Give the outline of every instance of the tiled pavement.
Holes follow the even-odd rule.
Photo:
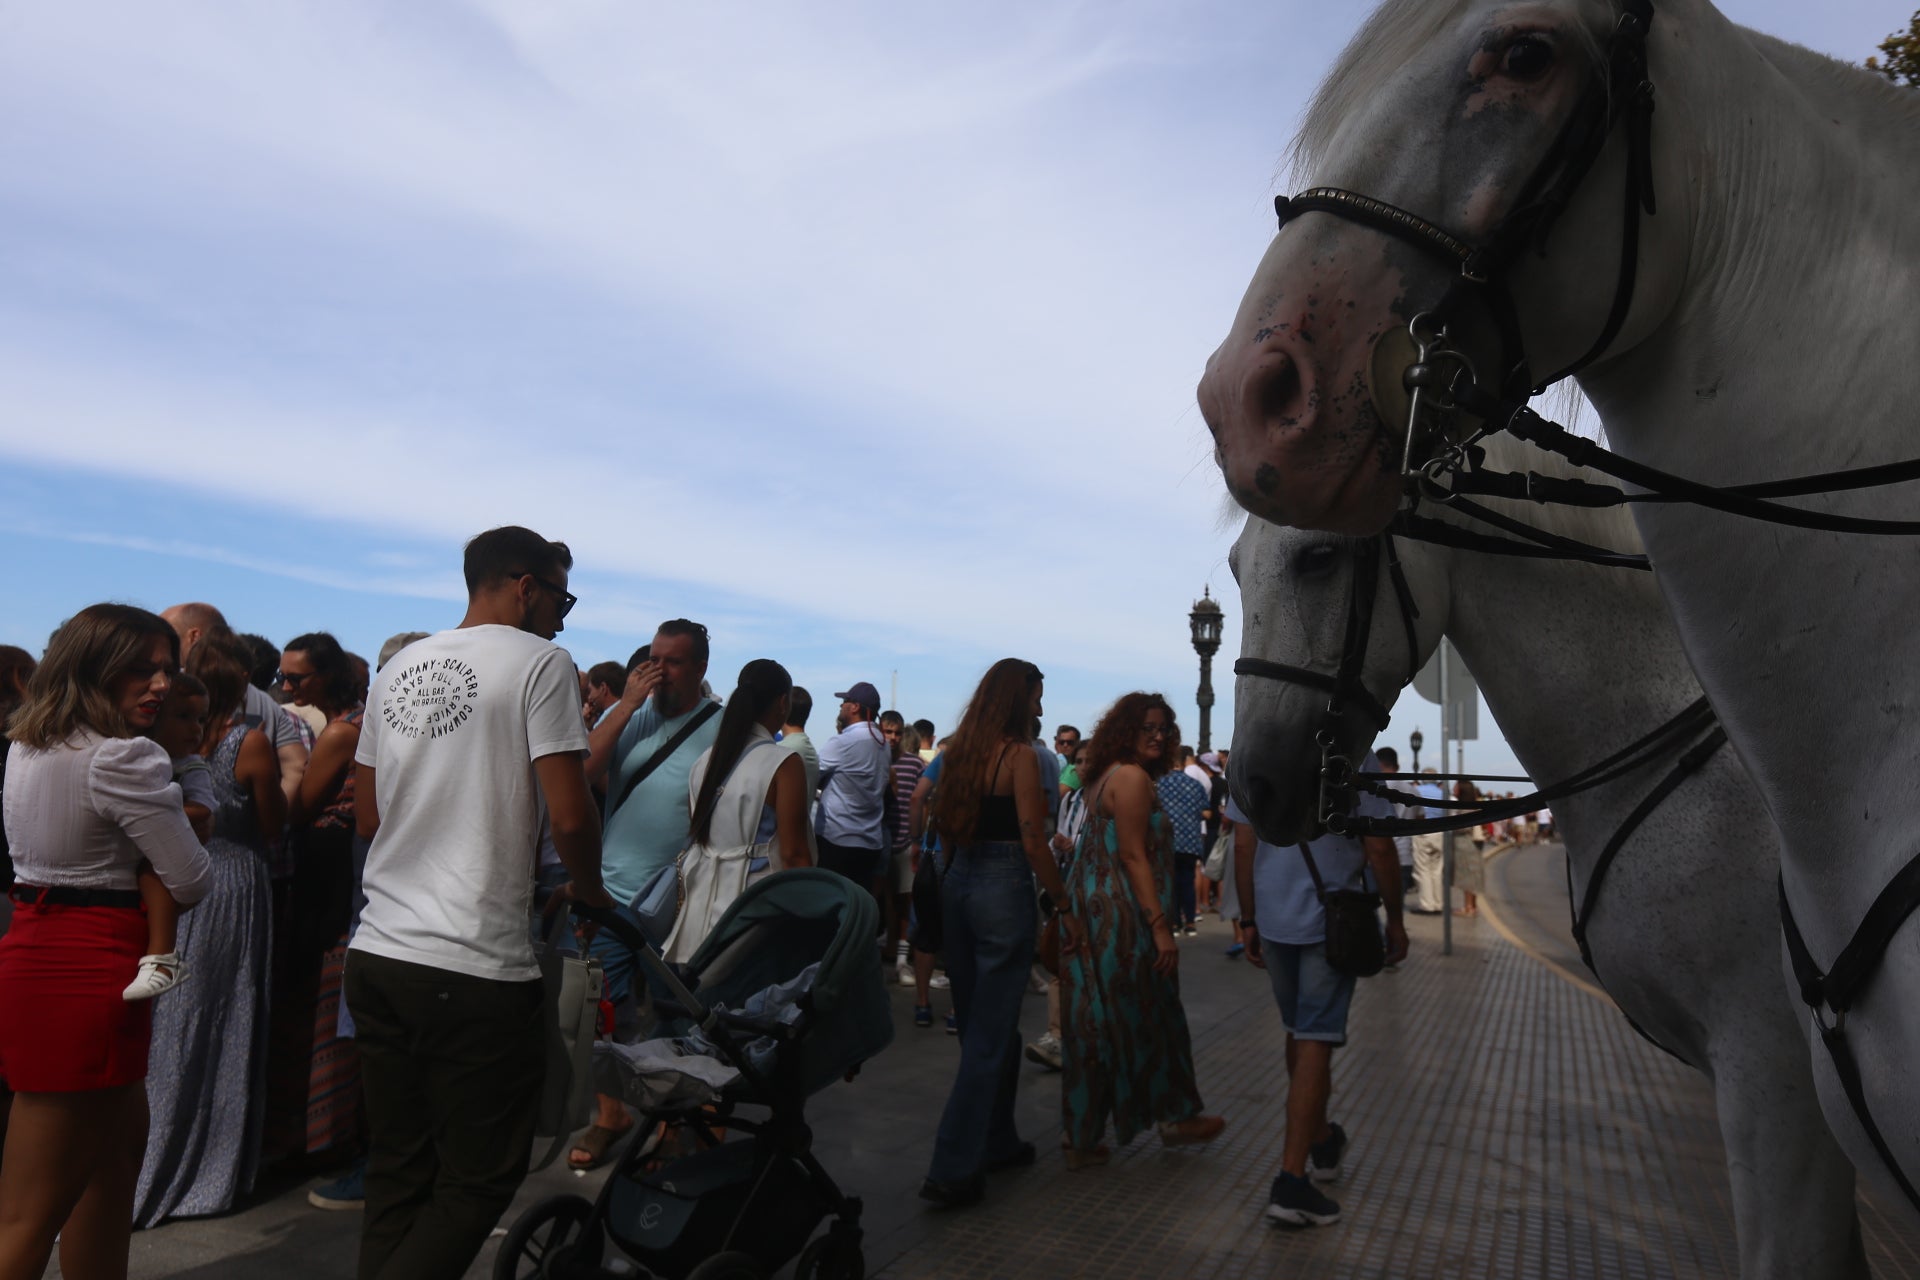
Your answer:
[[[1336,1057],[1334,1111],[1353,1136],[1345,1179],[1332,1189],[1345,1217],[1334,1229],[1278,1233],[1259,1220],[1280,1141],[1283,1039],[1263,974],[1221,956],[1225,929],[1211,922],[1181,960],[1200,1083],[1208,1105],[1229,1118],[1228,1134],[1209,1148],[1165,1151],[1152,1136],[1139,1138],[1104,1169],[1069,1174],[1048,1137],[1056,1121],[1058,1088],[1035,1067],[1023,1077],[1021,1125],[1042,1147],[1037,1168],[995,1178],[985,1205],[953,1214],[927,1211],[914,1196],[955,1053],[952,1038],[908,1026],[906,992],[897,996],[898,1041],[853,1084],[829,1089],[809,1106],[822,1162],[867,1204],[869,1274],[894,1280],[1116,1277],[1729,1277],[1737,1274],[1727,1182],[1706,1081],[1641,1040],[1618,1013],[1556,971],[1551,895],[1559,854],[1550,848],[1514,853],[1494,882],[1515,896],[1504,918],[1530,945],[1523,952],[1487,920],[1456,922],[1454,956],[1440,956],[1438,920],[1413,918],[1414,957],[1397,971],[1365,982],[1355,1002],[1351,1044]],[[282,1186],[246,1210],[214,1221],[176,1223],[136,1237],[133,1276],[249,1277],[272,1273],[281,1280],[350,1276],[356,1215],[307,1210],[301,1185]],[[1920,1277],[1920,1242],[1864,1206],[1865,1237],[1876,1277]],[[560,1190],[586,1190],[586,1180],[552,1169],[529,1181],[521,1205]],[[1027,1021],[1037,1031],[1045,1012],[1038,998],[1028,1002]],[[490,1275],[491,1245],[469,1275]]]

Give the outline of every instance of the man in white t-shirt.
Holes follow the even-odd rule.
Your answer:
[[[367,706],[355,759],[357,832],[371,843],[364,875],[365,906],[350,946],[344,990],[354,1020],[369,1128],[366,1202],[357,1273],[361,1280],[455,1280],[464,1274],[526,1175],[544,1070],[542,984],[526,927],[543,825],[573,879],[557,896],[603,907],[613,905],[600,880],[600,822],[583,770],[587,741],[572,658],[551,641],[575,599],[567,590],[571,552],[525,528],[508,526],[475,537],[464,552],[469,606],[459,627],[415,642],[381,672]]]

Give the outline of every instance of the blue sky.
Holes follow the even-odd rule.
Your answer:
[[[1363,15],[1362,7],[1285,3],[877,5],[337,3],[22,6],[9,10],[0,63],[0,550],[14,570],[0,640],[37,649],[61,619],[98,598],[162,606],[199,597],[274,640],[322,627],[369,655],[388,634],[458,621],[460,542],[485,526],[523,522],[574,546],[579,606],[563,639],[582,664],[627,654],[665,616],[690,615],[713,628],[717,688],[751,657],[779,657],[819,699],[863,677],[947,730],[981,670],[1011,652],[1048,670],[1048,718],[1082,724],[1126,688],[1164,688],[1191,736],[1195,666],[1184,614],[1205,583],[1225,598],[1229,667],[1240,613],[1223,560],[1233,535],[1191,391],[1269,237],[1286,144],[1312,86]],[[1736,19],[1856,61],[1906,17],[1899,2],[1847,0],[1818,6],[1732,4]],[[1405,699],[1389,740],[1437,730],[1432,709]],[[1231,679],[1221,677],[1215,741],[1231,734]],[[1512,758],[1490,741],[1468,757],[1505,770]]]

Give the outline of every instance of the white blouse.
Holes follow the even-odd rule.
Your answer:
[[[1,809],[17,881],[27,886],[134,889],[139,860],[146,858],[174,898],[183,906],[198,902],[211,888],[210,860],[185,818],[180,787],[173,782],[171,762],[163,747],[146,738],[109,738],[87,729],[59,747],[42,749],[10,744]]]

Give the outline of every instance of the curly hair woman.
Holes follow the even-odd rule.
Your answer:
[[[931,1165],[920,1195],[943,1208],[974,1204],[984,1195],[984,1173],[1033,1164],[1036,1151],[1015,1132],[1013,1113],[1022,1044],[1018,1022],[1035,952],[1037,930],[1034,888],[1036,876],[1055,904],[1065,902],[1065,888],[1046,838],[1047,804],[1030,726],[1041,711],[1043,675],[1033,664],[1009,657],[987,671],[947,747],[925,771],[933,786],[930,826],[938,838],[945,951],[961,1048],[960,1063],[940,1122]],[[1063,950],[1071,948],[1077,935],[1072,919],[1062,917]]]
[[[1168,822],[1159,807],[1154,779],[1167,771],[1180,743],[1175,713],[1161,694],[1134,692],[1121,697],[1097,725],[1081,769],[1086,817],[1067,873],[1072,913],[1085,924],[1085,942],[1062,956],[1062,1000],[1064,1011],[1063,1143],[1071,1170],[1105,1164],[1110,1151],[1101,1142],[1110,1115],[1118,1142],[1125,1144],[1140,1130],[1157,1124],[1163,1145],[1208,1143],[1225,1129],[1224,1119],[1203,1114],[1177,978],[1178,949],[1169,915],[1174,903],[1174,858]]]

